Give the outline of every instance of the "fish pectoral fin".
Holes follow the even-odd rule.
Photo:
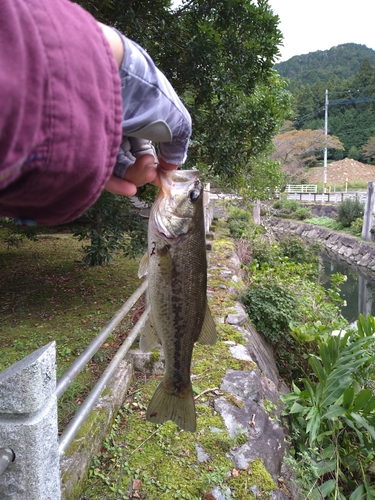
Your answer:
[[[213,345],[217,342],[217,337],[216,326],[211,314],[211,312],[207,304],[205,316],[202,327],[201,332],[197,340],[201,344]]]
[[[139,345],[142,352],[149,352],[153,350],[160,342],[156,329],[153,324],[152,318],[150,315],[142,331]]]
[[[149,404],[146,415],[147,421],[157,424],[161,424],[169,420],[173,421],[182,429],[191,432],[196,432],[196,424],[195,405],[192,391],[189,392],[187,396],[183,398],[173,394],[170,394],[165,390],[163,380],[157,388]]]
[[[147,251],[142,258],[140,262],[138,273],[138,277],[141,278],[147,274],[149,262],[149,256],[148,251]]]

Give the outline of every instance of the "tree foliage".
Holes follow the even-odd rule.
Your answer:
[[[288,179],[292,180],[297,177],[301,177],[301,170],[309,166],[314,165],[316,159],[314,155],[317,151],[321,151],[326,148],[343,150],[343,146],[341,142],[337,137],[329,135],[326,136],[323,130],[297,130],[293,129],[279,134],[274,139],[275,150],[273,157],[279,160],[284,171]]]
[[[218,176],[235,177],[252,170],[251,159],[265,149],[289,112],[289,97],[284,80],[272,69],[282,36],[278,28],[279,19],[273,13],[266,0],[192,0],[183,2],[177,9],[171,9],[169,0],[146,1],[98,0],[81,0],[81,4],[100,20],[115,26],[147,49],[155,61],[171,82],[191,113],[193,121],[193,134],[186,167],[196,166]]]
[[[375,158],[375,136],[373,136],[368,139],[368,140],[364,145],[362,148],[362,154],[364,158],[368,158],[374,160]]]
[[[170,0],[80,0],[80,4],[102,22],[114,26],[144,47],[171,82],[192,116],[193,130],[186,168],[198,167],[204,177],[233,186],[245,186],[259,197],[264,197],[279,179],[277,162],[266,159],[266,153],[275,134],[290,112],[289,93],[286,89],[286,83],[273,68],[282,36],[278,28],[279,18],[273,14],[266,0],[184,0],[178,8],[172,9]]]
[[[74,234],[80,241],[90,240],[90,244],[83,247],[84,256],[82,261],[92,266],[102,265],[112,261],[114,254],[120,251],[127,256],[134,257],[145,251],[147,243],[147,226],[144,221],[126,197],[112,195],[104,190],[97,203],[88,210],[78,226]]]

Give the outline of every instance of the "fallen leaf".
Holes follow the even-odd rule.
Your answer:
[[[204,500],[216,500],[216,496],[215,498],[211,493],[206,493],[204,496]]]
[[[141,489],[142,485],[142,481],[138,479],[134,479],[136,480],[133,480],[132,487],[133,490],[137,490]]]

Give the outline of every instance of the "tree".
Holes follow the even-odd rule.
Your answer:
[[[356,146],[353,145],[349,150],[348,154],[348,158],[356,160],[360,159],[359,158],[359,152]]]
[[[277,55],[282,36],[278,28],[279,18],[274,14],[265,0],[186,0],[174,11],[169,0],[80,0],[81,5],[90,11],[98,20],[115,26],[146,48],[157,64],[169,79],[191,113],[193,124],[193,131],[186,168],[198,167],[202,174],[234,185],[243,185],[250,178],[258,157],[263,161],[264,155],[278,129],[290,112],[289,94],[286,90],[286,82],[272,69]],[[274,162],[265,162],[262,180],[271,182],[274,177]],[[267,164],[270,168],[267,176]],[[252,190],[256,188],[252,182]]]
[[[133,257],[145,251],[147,244],[147,226],[144,221],[126,197],[113,195],[104,190],[99,199],[85,214],[83,218],[78,221],[78,226],[74,234],[80,241],[90,239],[90,244],[83,247],[84,257],[82,261],[92,266],[102,265],[111,261],[115,253],[122,251],[124,255]]]
[[[322,150],[326,147],[336,149],[344,149],[342,143],[337,137],[328,135],[326,136],[323,130],[290,130],[276,136],[274,140],[275,151],[272,157],[279,160],[282,168],[289,180],[297,179],[303,177],[303,170],[310,165],[315,163],[315,158],[314,153]]]
[[[373,136],[368,139],[368,140],[364,145],[362,148],[362,154],[364,157],[365,158],[371,159],[375,159],[375,136]]]

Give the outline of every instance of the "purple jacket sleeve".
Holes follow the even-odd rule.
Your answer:
[[[121,140],[122,108],[118,68],[108,43],[93,17],[76,4],[66,0],[0,0],[0,69],[0,215],[35,221],[43,226],[65,223],[76,218],[96,201],[113,171]]]

